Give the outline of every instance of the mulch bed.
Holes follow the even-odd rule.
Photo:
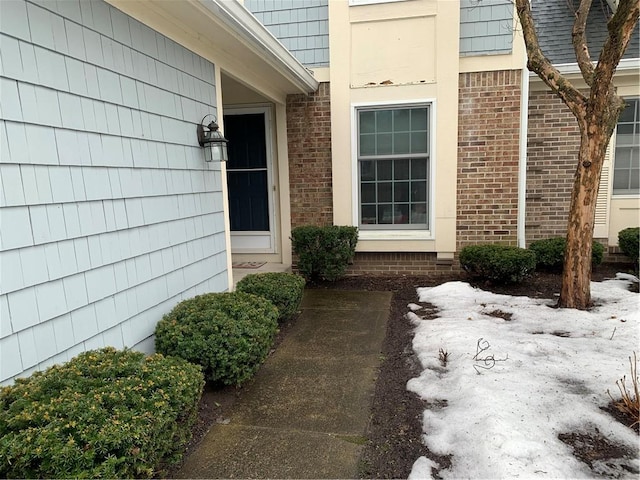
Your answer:
[[[450,460],[446,457],[437,456],[428,451],[421,441],[422,429],[422,413],[427,406],[414,394],[406,390],[406,382],[420,373],[420,365],[412,349],[413,327],[405,317],[408,304],[417,302],[416,288],[436,285],[452,280],[469,279],[453,276],[432,278],[407,276],[379,277],[358,276],[345,278],[333,283],[327,282],[308,284],[306,288],[321,288],[347,290],[390,291],[394,293],[392,300],[388,325],[382,353],[383,362],[378,375],[372,406],[371,420],[361,463],[360,478],[407,478],[416,459],[423,455],[439,463],[445,470]],[[186,456],[191,452],[215,422],[225,422],[228,413],[237,399],[242,395],[243,388],[226,387],[218,388],[208,385],[201,400],[199,416]],[[532,277],[520,285],[495,285],[479,282],[469,282],[475,286],[498,293],[527,296],[537,298],[557,299],[561,285],[560,274],[536,273]],[[595,440],[587,441],[569,434],[561,440],[571,444],[577,458],[594,458],[593,445],[604,444]],[[600,265],[593,271],[592,280],[597,281],[615,277],[616,272],[628,270],[620,265]],[[296,319],[282,326],[275,347],[280,343]]]

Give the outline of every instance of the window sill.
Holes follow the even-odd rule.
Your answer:
[[[359,240],[378,240],[387,241],[410,240],[434,240],[434,238],[431,231],[425,230],[367,230],[359,229]]]

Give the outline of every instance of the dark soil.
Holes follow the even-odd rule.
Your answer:
[[[444,405],[428,405],[406,389],[406,382],[420,373],[419,363],[412,350],[413,327],[405,317],[408,303],[418,303],[416,287],[433,286],[452,280],[469,280],[463,276],[433,277],[413,277],[409,276],[377,277],[358,276],[345,278],[333,283],[327,282],[308,284],[306,288],[322,288],[348,290],[390,291],[394,293],[392,300],[386,338],[383,345],[383,361],[378,375],[372,407],[371,419],[361,463],[360,478],[407,478],[416,459],[425,456],[435,461],[445,470],[450,463],[450,459],[432,454],[422,443],[422,413],[425,408],[442,408]],[[217,388],[207,385],[201,401],[199,415],[186,456],[190,453],[215,422],[226,422],[228,413],[237,399],[242,395],[243,389],[233,387]],[[497,293],[555,300],[559,295],[561,282],[559,274],[537,273],[520,285],[498,285],[470,281],[472,285]],[[605,445],[606,439],[588,441],[575,434],[569,434],[561,440],[572,445],[578,458],[600,458],[591,451],[602,445],[602,455],[611,445]],[[627,270],[617,265],[600,265],[593,271],[592,278],[596,282],[615,277],[616,272]],[[275,347],[284,337],[296,319],[281,327]],[[437,315],[437,309],[423,304],[421,315]],[[509,320],[503,312],[496,310],[490,314]]]

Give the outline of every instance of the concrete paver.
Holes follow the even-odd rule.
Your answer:
[[[362,440],[369,421],[371,400],[392,297],[390,292],[365,292],[322,290],[305,290],[301,315],[273,355],[268,358],[233,409],[228,425],[215,425],[202,441],[197,449],[187,460],[177,476],[183,478],[356,478]]]

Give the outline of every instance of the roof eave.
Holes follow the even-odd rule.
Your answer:
[[[200,4],[223,22],[229,28],[236,32],[249,46],[262,55],[263,59],[276,68],[303,93],[310,93],[317,90],[319,83],[305,66],[300,63],[284,45],[263,26],[245,7],[235,0],[197,0]]]
[[[621,59],[615,72],[622,72],[629,71],[640,70],[640,58],[632,58],[628,59]],[[554,65],[562,75],[581,74],[579,67],[577,63],[566,63],[564,64],[558,64]],[[529,72],[529,77],[537,77],[537,74],[534,72]],[[594,64],[595,67],[595,61]]]

